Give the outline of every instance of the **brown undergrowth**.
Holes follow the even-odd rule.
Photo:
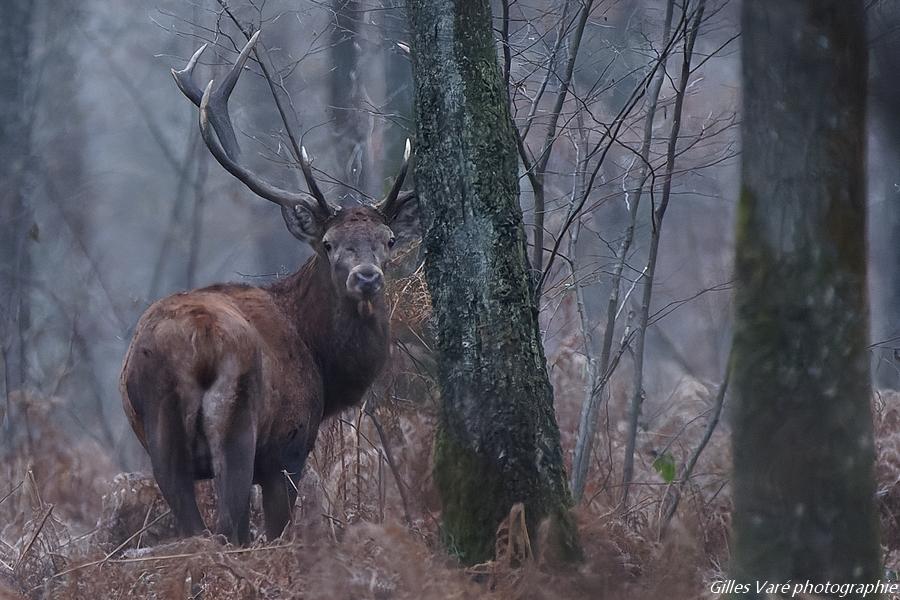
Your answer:
[[[675,516],[664,532],[660,525],[661,506],[668,484],[655,459],[666,455],[680,469],[702,435],[715,394],[715,384],[683,378],[658,407],[649,406],[641,430],[635,481],[627,508],[620,505],[624,407],[626,375],[611,382],[585,496],[574,512],[586,558],[578,565],[559,564],[541,553],[543,529],[527,532],[521,506],[511,507],[509,517],[498,525],[495,559],[466,569],[439,545],[440,504],[429,472],[436,401],[425,333],[410,326],[405,344],[395,349],[394,364],[362,405],[325,424],[301,485],[294,522],[280,539],[269,541],[261,534],[258,492],[254,492],[252,518],[255,543],[243,549],[210,535],[180,541],[175,537],[172,518],[152,479],[145,475],[118,473],[107,450],[89,437],[59,428],[52,417],[61,400],[19,394],[11,397],[13,438],[5,440],[0,470],[0,600],[141,598],[158,599],[241,599],[348,598],[397,599],[494,598],[500,599],[649,598],[689,599],[710,597],[707,582],[722,576],[727,562],[730,505],[728,432],[724,424],[717,429],[685,487]],[[900,393],[884,393],[874,401],[878,460],[878,489],[887,566],[897,565],[900,535]],[[583,386],[581,356],[564,343],[550,358],[565,452],[570,458]],[[198,497],[208,523],[216,502],[209,483],[198,484]],[[420,281],[404,280],[401,294],[419,294]],[[421,313],[406,316],[421,325]]]

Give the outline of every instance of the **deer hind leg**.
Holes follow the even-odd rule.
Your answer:
[[[297,493],[294,487],[295,483],[293,478],[289,479],[283,471],[274,465],[263,472],[259,480],[262,490],[263,507],[267,539],[271,541],[279,537],[283,532],[287,524],[290,520]]]
[[[299,427],[277,457],[270,457],[261,463],[259,482],[262,489],[264,513],[267,537],[270,542],[282,534],[287,524],[291,521],[297,496],[297,489],[317,431],[309,431],[309,424]]]
[[[297,495],[297,488],[305,464],[306,452],[302,457],[295,461],[273,461],[265,465],[259,478],[259,482],[262,488],[263,506],[267,538],[270,542],[279,537],[292,518]]]
[[[182,403],[172,384],[163,380],[165,371],[161,368],[139,372],[133,384],[129,382],[129,397],[137,399],[145,410],[143,422],[147,435],[147,442],[153,473],[162,494],[173,513],[179,533],[184,536],[196,535],[204,530],[205,526],[197,505],[194,490],[193,458],[182,415]],[[152,390],[156,397],[147,402],[142,396]]]
[[[235,377],[221,377],[206,393],[203,404],[203,425],[210,448],[218,508],[216,532],[224,535],[233,543],[245,544],[250,541],[249,522],[249,506],[250,492],[253,481],[256,440],[256,424],[253,419],[252,396],[258,389],[253,373],[245,373]]]

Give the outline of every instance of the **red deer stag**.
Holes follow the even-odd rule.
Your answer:
[[[261,179],[238,161],[239,150],[227,108],[228,98],[258,37],[258,31],[245,47],[228,75],[215,90],[212,80],[203,92],[192,80],[192,71],[204,47],[197,51],[183,71],[172,71],[180,90],[199,107],[201,136],[220,164],[256,194],[279,205],[288,230],[297,238],[310,244],[316,253],[295,273],[264,287],[228,283],[169,296],[151,305],[141,317],[124,362],[120,383],[124,408],[133,429],[150,456],[153,473],[183,535],[193,535],[205,529],[194,495],[194,480],[213,478],[218,504],[216,531],[239,543],[249,542],[249,500],[252,483],[261,484],[267,538],[279,537],[290,518],[296,495],[295,487],[322,420],[359,401],[382,368],[389,353],[389,319],[383,291],[383,271],[397,236],[410,235],[417,206],[413,192],[400,193],[409,157],[408,141],[402,167],[387,197],[377,205],[331,206],[317,186],[304,148],[299,159],[311,196],[283,190]]]

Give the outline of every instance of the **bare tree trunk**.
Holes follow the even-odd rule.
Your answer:
[[[865,118],[867,51],[861,0],[758,0],[743,4],[743,55],[742,185],[737,221],[735,324],[733,359],[733,498],[733,576],[740,581],[804,581],[858,584],[877,582],[882,576],[875,492],[866,281]],[[847,597],[862,598],[856,591]]]
[[[570,88],[583,33],[593,7],[593,0],[588,0],[583,3],[571,39],[565,43],[569,0],[564,0],[557,39],[553,49],[548,59],[546,76],[536,96],[524,128],[519,137],[517,146],[533,191],[534,201],[533,254],[532,265],[535,275],[534,280],[539,283],[544,266],[545,200],[546,191],[545,180],[553,145],[556,140],[559,120]],[[557,78],[558,90],[550,111],[542,145],[537,156],[531,157],[526,140],[528,132],[534,121],[539,104],[549,81],[553,77]],[[560,73],[556,72],[559,51],[564,45],[567,52],[564,70]],[[505,16],[504,21],[504,42],[508,44],[508,6],[504,5]],[[539,303],[541,291],[538,286],[537,297]],[[508,85],[508,72],[503,76]]]
[[[0,183],[0,305],[0,331],[4,364],[4,375],[3,379],[5,395],[24,386],[28,381],[26,350],[27,334],[30,319],[27,280],[32,274],[28,241],[36,235],[29,197],[30,175],[33,164],[31,153],[31,123],[33,114],[27,99],[32,71],[29,64],[32,29],[33,2],[26,0],[11,0],[4,4],[0,33],[0,48],[4,48],[0,60]]]
[[[195,157],[196,163],[195,174],[191,181],[193,189],[192,213],[190,219],[190,227],[188,237],[188,251],[184,279],[184,289],[191,289],[195,287],[197,279],[197,268],[202,236],[203,211],[206,199],[205,192],[205,187],[208,171],[208,156],[206,152],[198,152],[193,148],[193,144],[189,142],[188,150]],[[199,37],[201,32],[202,0],[198,0],[193,9],[194,34]],[[189,164],[184,166],[189,169]]]
[[[900,389],[900,184],[900,113],[897,109],[897,100],[900,95],[900,80],[896,77],[900,69],[900,36],[896,33],[900,22],[900,6],[895,2],[881,2],[868,9],[870,28],[872,67],[870,74],[871,104],[873,111],[872,120],[876,125],[883,172],[876,175],[873,184],[873,213],[870,244],[871,272],[880,271],[881,286],[873,290],[873,342],[874,381],[878,387]]]
[[[90,260],[91,214],[78,199],[86,186],[85,157],[88,146],[88,134],[84,125],[84,115],[78,95],[80,81],[70,75],[78,71],[80,28],[86,15],[83,4],[75,0],[61,0],[53,3],[37,2],[33,22],[33,34],[38,51],[33,69],[41,74],[35,101],[37,131],[58,120],[58,115],[66,114],[65,127],[52,128],[53,136],[37,135],[33,151],[35,155],[34,176],[36,180],[34,199],[36,209],[48,201],[56,218],[53,226],[63,225],[83,261],[83,266],[94,271],[94,263]],[[102,326],[90,318],[93,277],[85,279],[83,267],[66,273],[42,272],[42,268],[56,257],[46,255],[53,245],[40,243],[34,246],[31,259],[36,268],[32,279],[66,291],[62,294],[63,306],[54,303],[47,311],[46,296],[42,294],[34,296],[35,313],[48,315],[31,323],[36,331],[44,332],[64,324],[71,332],[70,346],[73,350],[71,365],[56,382],[51,392],[43,381],[34,383],[45,394],[65,398],[68,410],[88,433],[111,451],[115,446],[115,438],[105,408],[106,391],[92,341],[100,334]],[[42,344],[36,342],[36,353],[51,349],[58,341]],[[41,340],[51,341],[42,335]]]
[[[535,215],[533,261],[533,267],[538,274],[543,271],[545,208],[545,178],[553,144],[556,138],[558,122],[568,94],[583,33],[592,9],[593,0],[586,0],[583,4],[571,42],[566,45],[568,54],[564,71],[558,83],[559,89],[552,107],[543,145],[533,167],[534,175],[531,182],[534,186]],[[547,68],[553,71],[557,65],[550,63]]]
[[[549,516],[553,525],[550,546],[570,559],[578,554],[574,525],[568,514],[570,502],[549,380],[540,336],[537,310],[529,270],[525,233],[518,197],[516,141],[491,26],[489,0],[414,0],[408,3],[416,96],[417,148],[416,183],[424,218],[427,280],[432,297],[437,335],[441,408],[435,451],[434,478],[443,501],[442,536],[449,549],[468,564],[491,558],[496,528],[515,503],[524,502],[529,531],[536,533],[538,522]]]
[[[650,176],[649,157],[658,100],[665,74],[674,8],[674,0],[668,0],[663,25],[663,53],[648,92],[644,135],[639,153],[641,162],[638,179],[629,206],[629,222],[617,254],[617,260],[611,280],[611,291],[607,306],[606,320],[599,364],[591,369],[590,391],[586,395],[581,411],[573,461],[572,490],[574,500],[578,503],[583,493],[596,429],[601,395],[604,389],[595,390],[596,378],[608,372],[619,302],[622,275],[634,237],[639,206],[644,187]]]
[[[371,167],[366,160],[361,81],[361,75],[359,71],[360,49],[359,30],[364,14],[362,3],[356,0],[332,0],[334,19],[331,37],[331,51],[332,65],[330,81],[330,111],[334,124],[335,142],[335,155],[338,161],[338,177],[355,187],[360,187],[366,192],[366,178]]]
[[[685,46],[681,74],[676,92],[672,126],[668,142],[667,155],[662,194],[659,206],[651,209],[651,221],[652,229],[647,264],[643,277],[643,290],[641,306],[638,321],[634,351],[634,369],[632,398],[630,409],[623,472],[623,493],[622,508],[626,508],[633,475],[633,467],[639,417],[644,396],[643,387],[643,365],[646,334],[649,319],[653,285],[663,222],[671,194],[671,187],[681,123],[684,100],[691,71],[692,54],[705,8],[705,0],[699,0],[692,19],[685,19],[685,27],[690,27],[685,33],[684,42]],[[687,3],[683,10],[688,11]]]
[[[387,157],[402,156],[406,139],[411,137],[413,101],[413,86],[409,55],[402,50],[398,42],[408,40],[405,0],[386,0],[387,9],[381,15],[381,23],[389,50],[386,54],[384,70],[387,101],[386,107],[389,121],[393,124],[384,131],[385,142],[382,153]],[[384,172],[392,174],[396,172],[394,165],[385,165]]]
[[[198,151],[195,175],[193,179],[193,202],[190,223],[188,254],[186,266],[184,289],[191,289],[195,287],[197,280],[197,268],[202,237],[203,211],[206,199],[205,186],[208,170],[208,156],[204,153]]]

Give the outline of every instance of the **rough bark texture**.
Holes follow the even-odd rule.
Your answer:
[[[515,502],[524,502],[530,531],[534,534],[538,522],[549,515],[558,524],[552,544],[573,554],[577,548],[567,510],[570,503],[549,381],[539,334],[537,313],[530,281],[524,229],[518,201],[517,162],[514,134],[492,34],[490,4],[485,0],[414,0],[408,4],[412,42],[417,124],[416,184],[424,219],[427,279],[432,296],[438,341],[442,411],[435,449],[435,480],[443,500],[443,538],[450,549],[469,564],[491,558],[497,526]]]
[[[30,269],[28,242],[33,224],[32,212],[27,198],[28,176],[30,165],[30,128],[32,113],[26,102],[29,78],[29,54],[33,3],[26,0],[17,0],[4,3],[3,16],[0,22],[0,47],[3,51],[0,61],[0,183],[0,294],[0,341],[2,345],[5,377],[1,381],[6,393],[24,386],[26,378],[25,337],[29,319],[26,282]]]
[[[867,322],[864,170],[866,57],[862,3],[855,0],[756,0],[743,6],[743,58],[744,96],[742,186],[737,225],[736,320],[734,342],[734,526],[733,573],[739,580],[750,581],[876,582],[880,574],[878,526],[874,502],[874,453],[870,399]]]

